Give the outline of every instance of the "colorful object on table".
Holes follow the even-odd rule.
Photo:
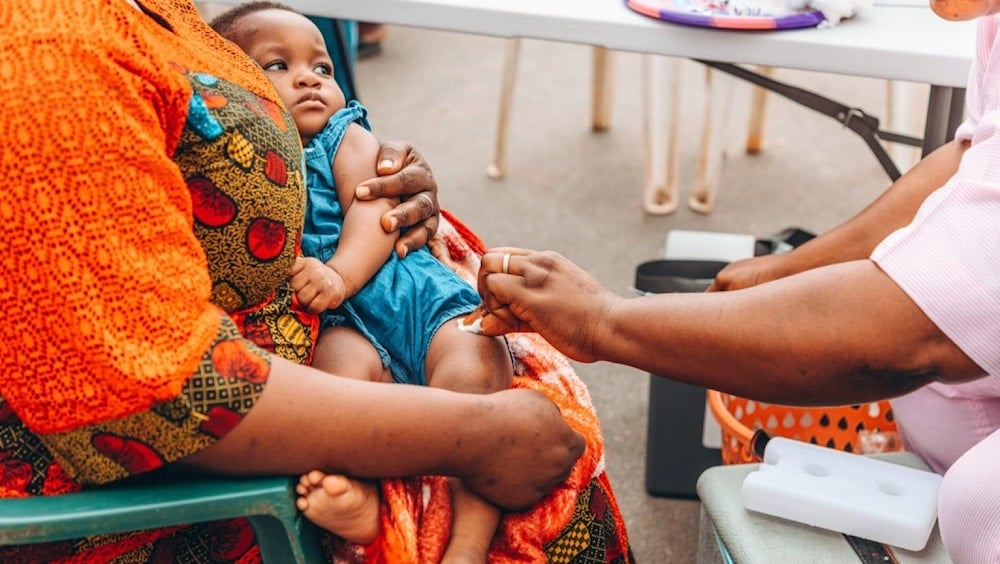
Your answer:
[[[786,13],[782,10],[771,10],[764,4],[751,1],[735,0],[626,0],[626,5],[631,9],[644,15],[670,22],[699,27],[751,30],[779,30],[815,27],[826,21],[822,11],[814,10]]]

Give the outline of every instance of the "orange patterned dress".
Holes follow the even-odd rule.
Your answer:
[[[298,251],[305,201],[301,148],[297,130],[268,81],[251,61],[208,29],[191,3],[143,0],[144,14],[122,1],[67,1],[7,2],[0,4],[0,65],[4,148],[0,162],[7,183],[0,240],[0,301],[6,312],[0,351],[7,367],[0,386],[0,494],[7,496],[56,494],[152,471],[209,445],[230,430],[254,404],[268,379],[271,352],[302,363],[309,360],[316,331],[316,317],[296,311],[286,278]],[[246,525],[227,523],[210,533],[193,532],[202,542],[183,544],[183,560],[229,560],[246,552],[254,540]],[[88,560],[104,560],[127,551],[133,541],[89,539],[48,548],[45,559],[90,550]],[[153,555],[149,544],[129,558]],[[207,544],[209,538],[233,540]]]
[[[310,361],[317,319],[298,310],[286,278],[298,250],[305,203],[302,151],[295,126],[264,74],[240,51],[211,32],[189,0],[139,0],[142,13],[122,0],[22,0],[0,2],[0,166],[6,189],[0,205],[0,305],[4,310],[0,348],[6,369],[0,379],[0,497],[59,494],[169,468],[169,463],[206,447],[233,428],[252,407],[267,383],[272,354],[302,363]],[[565,362],[542,343],[531,342],[520,350],[522,385],[539,389],[560,403],[570,422],[588,437],[588,453],[567,482],[530,513],[508,516],[493,548],[500,561],[621,562],[629,560],[625,530],[605,473],[599,427],[585,390]],[[244,519],[0,550],[0,562],[258,562],[253,531]],[[383,482],[384,535],[370,547],[331,546],[331,558],[341,560],[423,561],[446,543],[450,511],[447,489],[433,477]],[[481,249],[474,235],[466,231],[448,241],[451,251],[472,269]],[[415,525],[405,533],[392,527],[405,521]]]

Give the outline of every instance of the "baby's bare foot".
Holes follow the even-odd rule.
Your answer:
[[[341,475],[329,475],[317,469],[301,476],[295,490],[299,495],[296,501],[296,507],[313,523],[351,542],[359,544],[368,544],[375,539],[379,531],[379,511],[378,494],[374,485],[350,479]]]

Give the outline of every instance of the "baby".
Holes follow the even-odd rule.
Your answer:
[[[302,245],[303,253],[293,268],[291,284],[301,305],[320,314],[321,324],[313,365],[328,372],[373,380],[439,387],[464,392],[487,393],[510,387],[514,373],[506,341],[462,331],[454,320],[472,312],[481,301],[476,291],[423,248],[400,259],[392,250],[397,237],[384,232],[378,218],[395,203],[388,200],[366,202],[353,200],[356,185],[374,175],[379,142],[369,131],[366,109],[356,102],[347,103],[334,78],[334,67],[319,29],[307,18],[288,6],[272,2],[252,2],[240,5],[214,19],[211,26],[242,49],[266,71],[294,119],[305,150],[308,198]],[[310,520],[358,544],[372,541],[378,532],[377,494],[370,485],[316,470],[301,477],[297,505]],[[485,562],[500,516],[499,509],[453,480],[452,486],[454,510],[453,531],[442,562]]]

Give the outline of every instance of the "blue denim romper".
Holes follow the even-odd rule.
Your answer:
[[[372,279],[357,293],[338,308],[321,313],[321,327],[348,326],[360,331],[376,348],[384,365],[389,368],[395,382],[426,385],[425,360],[429,344],[439,328],[447,321],[472,311],[481,300],[473,287],[441,263],[425,248],[410,252],[402,261],[393,253]],[[351,102],[331,117],[324,129],[305,147],[308,195],[302,245],[303,254],[327,263],[336,251],[344,216],[333,181],[332,162],[349,124],[357,123],[368,129],[367,110],[356,101]]]

